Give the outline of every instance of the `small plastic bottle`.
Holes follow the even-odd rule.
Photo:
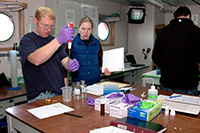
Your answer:
[[[80,82],[76,82],[76,86],[74,88],[74,98],[77,99],[81,99],[82,97],[82,90],[80,84]]]
[[[175,116],[176,114],[176,113],[175,109],[171,109],[170,114],[171,116]]]
[[[157,101],[158,94],[158,90],[154,88],[156,87],[155,86],[151,86],[151,89],[148,90],[148,100]]]
[[[166,106],[165,109],[165,116],[168,116],[169,114],[169,106]]]
[[[82,92],[82,98],[83,98],[87,97],[87,93],[86,88],[87,90],[85,83],[85,81],[83,80],[81,80],[81,84]]]

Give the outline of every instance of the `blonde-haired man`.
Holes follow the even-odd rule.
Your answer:
[[[70,61],[68,66],[68,61],[71,59],[67,55],[62,45],[63,43],[67,43],[69,40],[73,40],[74,30],[73,28],[67,28],[67,25],[60,29],[60,34],[55,38],[49,34],[54,29],[55,25],[55,18],[56,20],[55,12],[51,8],[42,6],[37,9],[35,13],[34,24],[35,22],[35,29],[31,32],[26,34],[20,39],[20,43],[19,50],[21,56],[22,68],[26,87],[28,102],[35,101],[56,96],[61,94],[61,87],[64,86],[64,78],[62,66],[66,69],[72,71],[77,71],[79,67],[79,62],[75,59]]]

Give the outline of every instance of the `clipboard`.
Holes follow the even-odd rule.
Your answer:
[[[124,70],[124,47],[120,47],[122,48],[118,48],[104,51],[103,54],[103,60],[102,73],[104,73],[105,68],[109,68],[107,69],[111,72],[122,71]]]

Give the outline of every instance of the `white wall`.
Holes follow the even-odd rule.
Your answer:
[[[146,5],[146,13],[145,22],[142,24],[129,24],[129,28],[128,43],[128,54],[133,54],[136,59],[137,63],[142,64],[150,65],[149,70],[151,69],[151,50],[147,57],[147,60],[144,59],[144,56],[142,52],[142,49],[153,48],[154,40],[154,34],[155,34],[154,30],[155,24],[154,25],[155,16],[154,14],[155,10],[155,6],[151,5]]]
[[[145,22],[142,24],[127,24],[127,13],[129,9],[128,6],[100,0],[85,0],[85,1],[93,3],[97,3],[99,7],[99,14],[102,14],[109,15],[112,13],[118,13],[122,16],[122,21],[115,23],[115,41],[114,39],[115,45],[113,46],[104,46],[103,49],[104,50],[121,47],[125,46],[125,53],[127,50],[127,54],[132,54],[135,56],[136,60],[138,63],[147,64],[151,66],[152,64],[151,56],[154,43],[155,39],[155,25],[158,24],[163,23],[167,24],[170,22],[168,21],[172,19],[172,13],[165,13],[165,16],[163,13],[159,12],[159,8],[153,5],[146,5],[146,13]],[[52,8],[56,11],[56,0],[18,0],[18,2],[28,3],[28,8],[24,10],[25,32],[26,34],[28,31],[28,20],[29,16],[34,16],[35,10],[40,6],[48,6]],[[3,43],[0,44],[0,47],[12,47],[14,41],[15,42],[19,42],[18,31],[18,13],[14,12],[15,13],[9,13],[13,16],[16,27],[16,29],[15,33],[13,37],[10,41]],[[0,73],[3,72],[5,73],[7,77],[10,77],[10,62],[7,57],[0,57]],[[194,15],[200,12],[200,10],[199,6],[189,6],[189,7]],[[151,48],[151,50],[149,54],[148,55],[147,60],[144,59],[144,54],[143,56],[142,51],[143,47],[144,49]],[[18,71],[21,71],[20,61],[18,59]],[[128,45],[127,42],[127,25],[128,27]],[[4,53],[8,53],[3,51],[1,51],[0,54]],[[20,75],[23,73],[19,72],[17,73]],[[149,67],[148,70],[151,70],[151,67]],[[79,1],[81,0],[76,0]],[[200,16],[199,19],[200,21]]]
[[[103,50],[115,48],[119,47],[126,46],[126,12],[127,14],[126,9],[127,8],[125,5],[121,6],[120,5],[115,3],[102,1],[98,0],[85,0],[85,1],[93,3],[97,3],[99,6],[99,14],[102,14],[109,15],[112,13],[119,13],[119,15],[121,11],[122,19],[122,21],[115,23],[115,38],[114,43],[115,41],[115,46],[103,47]],[[18,2],[28,3],[28,8],[24,10],[25,31],[26,34],[28,31],[28,20],[29,16],[34,16],[35,11],[38,7],[43,6],[48,6],[54,9],[55,13],[56,11],[56,0],[18,0]],[[11,13],[14,18],[15,18],[14,21],[17,27],[13,38],[8,42],[7,41],[4,45],[0,44],[0,47],[12,47],[14,41],[15,42],[19,42],[18,31],[18,13]],[[7,77],[11,77],[10,68],[10,62],[8,58],[9,57],[0,57],[0,62],[1,60],[0,67],[0,73],[3,72],[5,73]],[[20,61],[18,58],[18,75],[22,75]],[[9,53],[6,51],[0,52],[0,54],[3,53]],[[14,0],[13,0],[11,1],[16,1]]]
[[[29,16],[34,16],[35,11],[38,7],[43,5],[45,4],[44,0],[18,0],[18,2],[26,3],[28,4],[28,8],[24,10],[25,31],[26,34],[28,31],[28,20]],[[13,46],[13,42],[17,42],[19,45],[19,37],[18,32],[19,34],[18,27],[18,12],[7,12],[11,15],[12,15],[14,23],[15,23],[15,32],[13,36],[10,40],[6,42],[0,43],[0,48],[8,47],[12,47]],[[10,78],[11,76],[11,70],[10,61],[8,56],[3,56],[5,57],[0,57],[0,73],[4,72],[7,77]],[[22,76],[22,74],[20,58],[17,58],[17,64],[18,76]],[[10,52],[6,51],[0,51],[0,54],[7,54]],[[11,1],[17,1],[15,0],[8,0]]]
[[[45,4],[44,0],[18,0],[18,2],[26,3],[28,4],[28,8],[24,10],[24,14],[25,26],[25,33],[29,32],[28,31],[28,17],[30,16],[34,16],[34,13],[36,9],[40,6],[44,5]],[[19,40],[19,37],[18,32],[19,34],[18,27],[18,12],[8,12],[8,14],[12,15],[14,23],[15,23],[15,32],[13,36],[10,40],[6,42],[0,43],[0,48],[5,47],[11,47],[13,46],[13,42],[17,42],[18,44]],[[15,0],[8,0],[11,1],[17,1]]]
[[[146,14],[145,23],[141,24],[129,24],[128,49],[128,54],[133,54],[135,57],[137,62],[141,64],[145,64],[150,65],[149,69],[147,70],[151,70],[152,68],[152,61],[151,57],[154,44],[156,37],[155,30],[155,26],[158,24],[168,24],[173,17],[173,13],[162,13],[158,7],[153,5],[146,5]],[[199,5],[194,5],[196,6],[188,6],[193,14],[197,14],[199,15],[200,10]],[[148,56],[146,61],[142,53],[142,49],[145,48],[145,49],[149,47],[151,50]],[[200,16],[198,16],[198,25],[200,28]]]
[[[127,41],[126,30],[126,22],[127,6],[123,5],[122,6],[119,4],[105,1],[97,0],[84,0],[90,2],[97,3],[99,7],[99,14],[108,15],[110,15],[112,13],[117,13],[121,15],[122,21],[115,23],[115,35],[114,44],[116,45],[112,46],[107,46],[103,47],[103,50],[107,50],[109,49],[121,47],[125,47],[126,50],[126,43],[127,45],[126,39]]]

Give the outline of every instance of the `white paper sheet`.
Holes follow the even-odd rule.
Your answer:
[[[105,68],[108,68],[110,72],[123,71],[124,69],[124,48],[122,47],[123,48],[118,48],[109,50],[103,51],[103,61],[102,72],[104,73]]]
[[[68,23],[73,22],[75,25],[75,11],[73,10],[66,10],[66,24],[70,24]]]
[[[108,127],[97,128],[99,129],[90,130],[90,133],[136,133],[134,132],[130,132],[132,131],[122,129],[117,127],[111,126],[106,126]]]
[[[61,114],[65,112],[69,112],[74,110],[74,109],[67,106],[63,104],[59,103],[55,103],[55,104],[46,105],[44,106],[31,109],[26,110],[29,112],[40,119],[42,119],[57,115]]]

